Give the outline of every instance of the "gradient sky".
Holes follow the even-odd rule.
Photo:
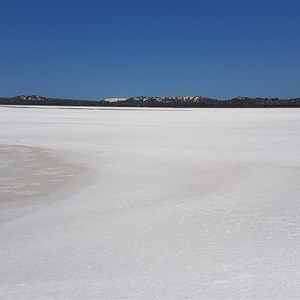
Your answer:
[[[300,1],[296,0],[125,0],[0,0],[0,96],[30,95],[35,94],[52,97],[87,99],[102,99],[106,97],[153,96],[169,96],[198,95],[215,98],[225,99],[240,96],[280,97],[285,98],[300,97]]]

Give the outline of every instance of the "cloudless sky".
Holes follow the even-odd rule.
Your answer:
[[[119,0],[0,0],[0,96],[30,95],[35,94],[52,97],[87,99],[102,99],[106,97],[153,96],[171,96],[198,95],[215,98],[226,99],[238,96],[291,98],[300,96],[300,1],[294,0]]]

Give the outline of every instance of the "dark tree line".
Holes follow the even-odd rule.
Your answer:
[[[120,107],[192,107],[215,108],[245,108],[268,107],[300,107],[300,98],[288,99],[287,100],[275,98],[255,98],[239,97],[228,100],[221,100],[199,97],[132,97],[125,100],[114,102],[106,101],[102,100],[98,101],[88,100],[62,99],[33,96],[19,96],[11,98],[0,98],[0,105],[37,105],[60,106],[75,106]]]

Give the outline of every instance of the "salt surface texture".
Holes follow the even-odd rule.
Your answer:
[[[74,299],[159,298],[166,299],[195,298],[300,298],[300,154],[300,109],[67,109],[39,107],[0,107],[0,299]]]

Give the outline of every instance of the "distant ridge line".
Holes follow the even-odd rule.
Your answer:
[[[0,105],[38,105],[61,106],[71,106],[118,107],[176,107],[181,108],[185,107],[214,108],[233,108],[284,107],[300,107],[300,98],[285,99],[273,98],[261,98],[237,97],[227,100],[223,100],[208,98],[197,96],[171,97],[148,97],[142,96],[126,98],[108,98],[101,100],[83,100],[69,99],[51,98],[35,95],[30,95],[28,96],[22,95],[5,99],[5,97],[0,98]]]

